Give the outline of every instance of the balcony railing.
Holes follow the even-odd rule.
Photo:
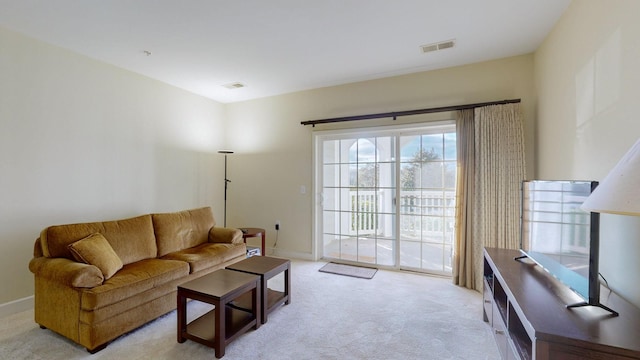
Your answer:
[[[401,219],[401,232],[408,235],[414,233],[419,236],[418,232],[422,232],[423,236],[429,233],[436,235],[453,228],[453,224],[455,217],[455,192],[423,191],[417,191],[402,191],[399,204]],[[351,222],[349,228],[349,235],[356,236],[380,235],[384,233],[384,222],[379,221],[380,213],[393,214],[393,209],[384,209],[385,192],[381,191],[350,191],[350,202]]]

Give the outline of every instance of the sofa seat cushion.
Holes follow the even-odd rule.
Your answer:
[[[171,253],[162,257],[162,259],[179,260],[189,263],[190,267],[190,272],[193,273],[215,266],[232,259],[246,254],[246,247],[244,243],[238,244],[206,243],[191,248]]]
[[[126,265],[109,279],[104,281],[102,285],[90,289],[86,289],[82,292],[81,299],[81,307],[85,310],[94,310],[129,298],[148,290],[186,276],[189,274],[189,266],[186,262],[169,260],[155,259],[147,259]]]

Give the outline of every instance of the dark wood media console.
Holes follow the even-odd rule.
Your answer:
[[[484,251],[484,319],[492,326],[498,347],[504,359],[535,359],[539,360],[556,359],[570,360],[597,359],[640,359],[640,310],[605,288],[601,289],[601,302],[620,313],[617,317],[600,308],[591,306],[568,309],[565,305],[580,302],[581,298],[529,259],[515,260],[521,253],[515,250],[487,248]]]

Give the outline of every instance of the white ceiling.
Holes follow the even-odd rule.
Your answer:
[[[569,0],[115,0],[0,0],[0,25],[6,28],[173,85],[224,103],[239,101],[309,89],[455,66],[528,53],[536,49],[568,6]],[[455,48],[425,54],[420,51],[420,45],[456,39]],[[230,90],[222,86],[234,82],[246,84],[245,88]]]

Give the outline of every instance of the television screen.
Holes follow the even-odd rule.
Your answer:
[[[570,288],[588,302],[597,301],[593,296],[598,296],[599,285],[597,276],[598,214],[581,210],[580,206],[598,184],[593,181],[559,181],[529,180],[522,183],[521,239],[521,251]],[[596,264],[591,263],[596,255]],[[595,252],[591,246],[596,245]]]

